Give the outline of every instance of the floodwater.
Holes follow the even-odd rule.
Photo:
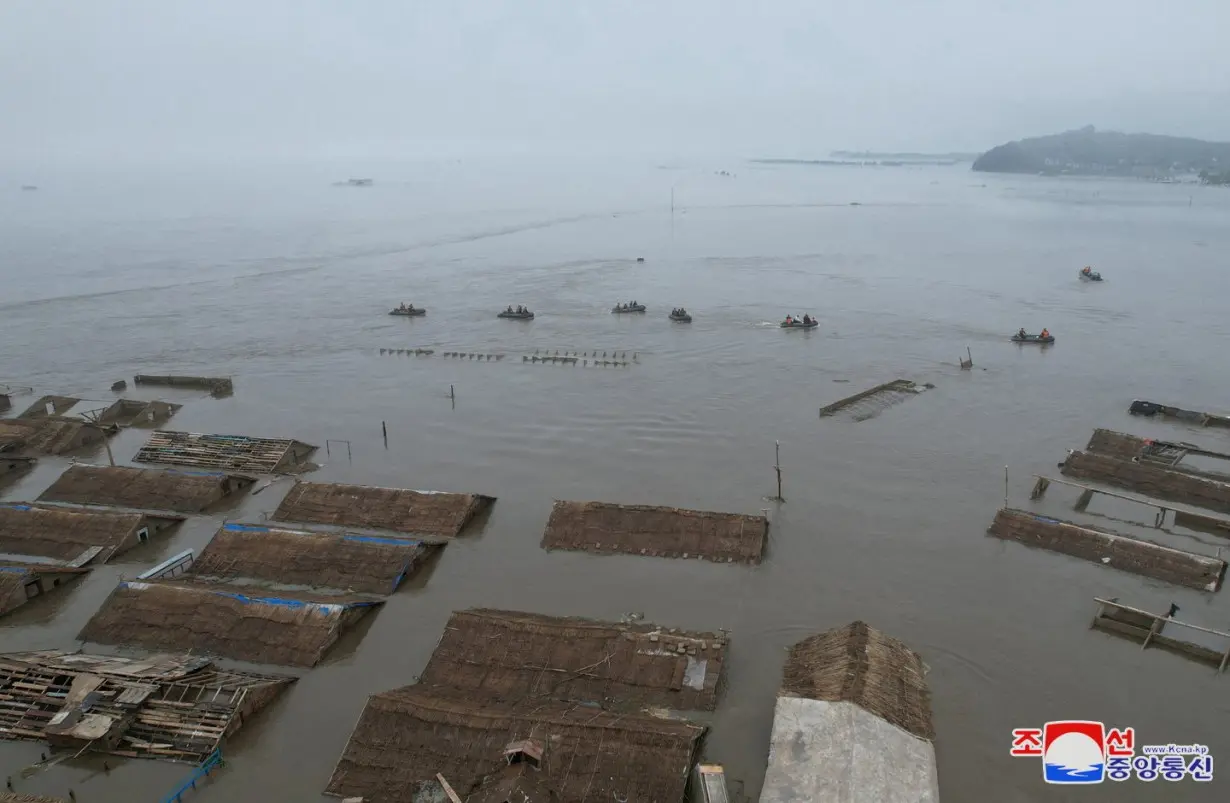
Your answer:
[[[317,801],[368,694],[415,681],[452,611],[473,605],[613,619],[633,610],[662,625],[732,631],[732,660],[704,752],[755,798],[763,778],[774,699],[787,646],[807,636],[860,618],[912,645],[930,665],[941,793],[948,802],[1225,800],[1225,784],[1129,782],[1076,790],[1043,785],[1041,760],[1009,758],[1010,729],[1069,717],[1135,727],[1140,743],[1207,743],[1217,761],[1230,760],[1230,678],[1185,660],[1087,629],[1098,594],[1157,611],[1177,601],[1182,620],[1225,629],[1230,618],[1226,601],[984,535],[1004,496],[1025,507],[1033,474],[1048,472],[1099,425],[1230,449],[1230,436],[1133,419],[1125,411],[1133,397],[1210,410],[1225,409],[1230,194],[1200,187],[976,175],[963,168],[865,169],[716,164],[667,170],[643,165],[490,165],[470,163],[373,166],[373,188],[333,187],[351,168],[22,178],[40,192],[0,191],[0,382],[109,403],[111,382],[140,373],[231,374],[237,392],[223,401],[184,391],[161,394],[185,403],[172,428],[298,438],[322,446],[314,479],[491,494],[499,499],[481,527],[459,540],[227,746],[228,767],[198,794],[201,802]],[[769,513],[773,527],[761,566],[541,551],[541,531],[556,497]],[[68,592],[4,618],[1,648],[67,647],[116,582],[186,547],[202,547],[222,516],[253,520],[274,510],[290,480],[120,558]],[[19,790],[76,795],[84,803],[159,799],[188,769],[149,761],[69,764],[20,777],[44,747],[33,743],[0,743],[0,762]],[[936,386],[867,420],[817,417],[818,407],[897,376]],[[628,368],[523,363],[536,351],[628,352]],[[66,464],[50,458],[3,497],[33,499]],[[1018,327],[1055,333],[1054,348],[1017,347],[1006,340]],[[780,331],[774,323],[787,313],[814,313],[823,323],[815,332]],[[1054,485],[1041,509],[1069,517],[1075,494]],[[127,463],[145,436],[131,430],[112,442],[116,460]],[[527,304],[539,314],[532,323],[496,320],[505,304]],[[785,504],[772,503],[774,443],[780,440]],[[408,320],[384,314],[401,300],[428,307],[428,317]],[[635,299],[650,306],[647,315],[611,316],[611,304]],[[1213,554],[1216,539],[1173,536],[1166,542]],[[501,362],[445,359],[441,352],[506,353]],[[380,356],[379,348],[435,348],[432,357]],[[1100,286],[1076,281],[1085,263],[1107,276]],[[676,304],[695,315],[691,326],[665,319]],[[976,368],[957,369],[968,345]],[[15,396],[16,411],[38,396]]]

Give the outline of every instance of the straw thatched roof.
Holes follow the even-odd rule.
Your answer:
[[[57,455],[102,442],[104,438],[104,432],[95,426],[80,420],[57,417],[45,417],[29,419],[0,419],[0,452],[44,454]]]
[[[54,395],[46,395],[37,400],[17,417],[25,419],[42,418],[50,416],[61,416],[78,403],[80,399],[73,397]],[[53,408],[48,414],[48,404]]]
[[[47,796],[10,792],[4,791],[0,791],[0,803],[70,803],[66,799]]]
[[[765,517],[651,506],[623,505],[600,502],[556,501],[542,539],[543,548],[581,550],[602,553],[623,553],[665,557],[697,557],[722,562],[759,563],[767,541],[768,521]]]
[[[806,639],[792,646],[785,667],[781,693],[815,700],[852,702],[874,715],[923,739],[934,740],[929,689],[925,679],[926,670],[921,657],[903,643],[859,621]]]
[[[142,426],[150,426],[166,420],[182,408],[182,405],[160,401],[151,401],[128,399],[119,399],[99,415],[97,421],[102,424],[114,424],[121,427]]]
[[[0,560],[0,615],[19,607],[31,599],[27,589],[32,582],[36,584],[37,597],[91,571],[85,568],[72,568]]]
[[[40,496],[39,500],[195,513],[203,511],[226,496],[250,487],[256,481],[255,477],[217,472],[196,472],[171,469],[147,469],[123,466],[95,466],[79,464],[71,466]]]
[[[383,594],[393,593],[404,578],[410,575],[432,547],[415,540],[344,533],[313,532],[255,525],[227,523],[221,528],[192,565],[192,575],[225,578],[245,578],[292,585],[299,585]]]
[[[1228,566],[1222,559],[1177,549],[1103,529],[1035,514],[1027,511],[1004,508],[998,511],[988,531],[990,535],[1084,559],[1102,565],[1191,588],[1213,592],[1219,588]]]
[[[1155,464],[1121,459],[1101,453],[1074,451],[1069,454],[1062,466],[1061,473],[1069,477],[1096,481],[1162,500],[1201,507],[1230,515],[1230,483],[1224,475],[1218,479],[1184,470],[1169,469]]]
[[[457,536],[473,517],[494,502],[494,498],[473,494],[465,494],[299,481],[288,493],[273,516],[279,520],[448,536]]]
[[[510,701],[526,699],[554,699],[598,704],[606,708],[634,709],[661,707],[685,710],[713,710],[728,648],[724,634],[679,632],[646,624],[628,625],[499,610],[473,609],[454,613],[420,680],[425,684],[447,686]]]
[[[133,512],[118,512],[50,507],[42,507],[19,503],[0,504],[0,553],[38,556],[67,561],[72,560],[91,547],[102,547],[97,561],[104,562],[124,547],[146,520],[144,514]]]
[[[416,685],[371,696],[325,791],[336,796],[362,796],[367,803],[412,803],[417,790],[441,773],[463,799],[504,764],[503,750],[510,741],[533,737],[547,743],[542,767],[563,800],[578,803],[608,803],[613,800],[672,802],[682,800],[695,751],[705,728],[686,722],[643,715],[622,715],[559,702],[536,701],[520,705],[498,703],[472,696],[465,698],[440,697],[427,687]]]
[[[310,667],[318,662],[346,629],[384,600],[368,595],[331,595],[306,592],[266,591],[251,586],[216,584],[186,578],[170,581],[122,582],[80,632],[79,639],[106,644],[138,646],[155,650],[189,650],[257,663]]]

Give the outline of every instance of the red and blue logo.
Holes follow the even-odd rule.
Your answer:
[[[1101,784],[1106,778],[1106,741],[1105,728],[1102,722],[1070,720],[1044,723],[1042,743],[1042,754],[1045,782],[1053,784]]]

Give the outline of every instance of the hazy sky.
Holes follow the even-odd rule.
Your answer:
[[[1230,139],[1230,0],[856,0],[610,0],[0,0],[0,159],[53,164],[95,160],[192,157],[411,156],[522,148],[652,152],[666,156],[716,150],[747,155],[823,156],[832,148],[980,150],[1008,139],[1084,126]]]

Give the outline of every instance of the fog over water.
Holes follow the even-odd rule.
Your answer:
[[[317,800],[368,695],[415,681],[453,610],[481,606],[612,619],[634,611],[661,625],[732,632],[728,675],[702,753],[757,796],[786,648],[806,636],[861,618],[919,650],[930,668],[941,793],[949,803],[1076,801],[1078,792],[1043,785],[1040,761],[1009,758],[1010,729],[1070,717],[1135,727],[1142,743],[1206,743],[1216,759],[1228,755],[1226,682],[1208,668],[1087,629],[1098,595],[1216,627],[1230,627],[1226,601],[984,535],[1003,498],[1006,465],[1009,502],[1214,555],[1216,537],[1161,533],[1105,517],[1142,519],[1141,511],[1098,503],[1074,514],[1075,494],[1054,486],[1041,504],[1027,500],[1033,474],[1048,473],[1099,426],[1230,451],[1230,435],[1128,417],[1132,398],[1225,412],[1230,193],[1191,185],[971,174],[967,166],[868,168],[753,164],[757,156],[824,158],[835,148],[952,152],[1082,125],[1227,139],[1225,7],[1201,2],[1163,13],[1142,3],[1036,3],[1020,10],[952,0],[919,10],[878,2],[850,5],[673,3],[598,10],[573,4],[217,3],[116,3],[10,2],[0,13],[0,173],[0,382],[35,390],[13,398],[15,415],[45,392],[81,396],[85,410],[111,403],[110,383],[144,372],[233,376],[233,397],[134,387],[124,395],[182,402],[172,429],[350,442],[351,458],[333,444],[311,479],[493,494],[494,510],[227,744],[227,768],[197,795],[208,801]],[[761,566],[541,551],[539,543],[553,499],[595,499],[770,515],[769,549]],[[68,646],[118,581],[210,538],[223,518],[255,521],[274,510],[291,482],[283,478],[262,493],[96,569],[80,584],[0,619],[0,651]],[[149,761],[71,762],[22,778],[45,745],[0,741],[0,771],[23,790],[76,796],[83,803],[159,799],[188,769]],[[898,376],[936,386],[866,421],[817,417],[818,407]],[[630,367],[523,363],[535,350],[629,353]],[[48,457],[0,499],[35,499],[69,462]],[[1156,801],[1161,791],[1137,781],[1078,791],[1081,801]],[[1166,785],[1182,801],[1224,800],[1219,783]],[[1051,349],[1019,348],[1006,339],[1020,327],[1057,335]],[[116,460],[128,464],[148,433],[132,429],[111,441]],[[786,504],[772,503],[774,441],[781,441]],[[777,329],[785,313],[819,317],[811,333]],[[611,316],[610,305],[635,299],[650,307],[644,316]],[[494,318],[509,303],[537,312],[529,324]],[[430,309],[409,321],[385,314],[402,300]],[[507,354],[501,362],[445,359],[444,351]],[[434,348],[432,357],[381,356],[380,348]],[[1105,283],[1078,282],[1082,265],[1102,270]],[[666,320],[675,305],[694,314],[687,327]],[[333,186],[349,177],[373,177],[373,187]],[[968,346],[975,370],[957,368]]]

